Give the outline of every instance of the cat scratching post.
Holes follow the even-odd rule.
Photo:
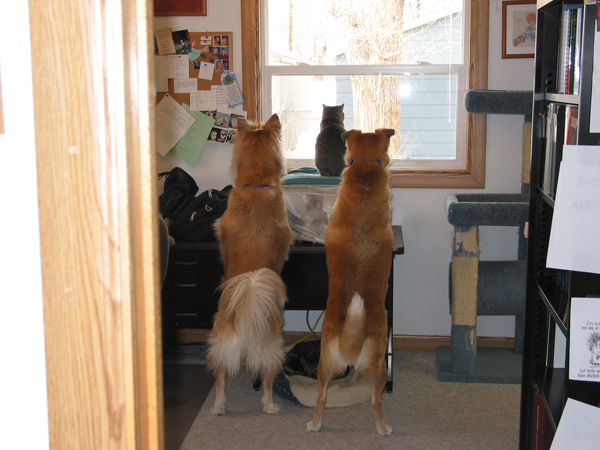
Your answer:
[[[451,310],[452,318],[451,339],[452,343],[451,352],[452,370],[456,373],[470,373],[474,371],[477,342],[476,328],[477,320],[477,292],[479,269],[478,227],[464,227],[456,226],[454,232],[451,278],[456,281],[452,284],[452,303]]]
[[[529,167],[531,140],[531,111],[533,96],[532,91],[490,91],[470,90],[465,97],[465,107],[469,113],[500,114],[522,114],[526,117],[523,129],[522,177],[521,194],[449,194],[446,199],[446,210],[449,223],[454,226],[452,261],[450,265],[449,284],[450,309],[452,318],[450,347],[437,347],[438,377],[441,381],[510,383],[519,383],[521,368],[520,354],[522,353],[525,297],[526,253],[526,243],[523,233],[524,224],[528,220],[529,198]],[[513,261],[480,261],[479,239],[479,226],[504,226],[519,227],[519,242],[518,259]],[[515,315],[515,347],[513,352],[507,349],[487,348],[477,349],[477,318],[481,315]]]

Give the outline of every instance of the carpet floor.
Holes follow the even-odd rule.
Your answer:
[[[386,422],[393,427],[393,434],[385,438],[377,435],[369,402],[349,407],[326,409],[321,431],[317,433],[306,432],[305,425],[312,417],[314,410],[274,396],[281,409],[278,414],[270,416],[261,412],[260,400],[262,392],[253,391],[251,377],[245,373],[227,385],[227,413],[223,416],[213,416],[210,412],[215,396],[213,385],[181,445],[181,450],[214,449],[312,449],[414,449],[509,450],[518,448],[520,393],[520,385],[481,383],[446,383],[438,381],[435,352],[394,351],[394,391],[383,395],[383,409]],[[187,396],[198,397],[197,392],[188,392]],[[172,435],[167,422],[166,436]],[[168,445],[167,450],[179,448]],[[169,407],[164,414],[169,417]]]

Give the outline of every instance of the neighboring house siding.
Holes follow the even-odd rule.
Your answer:
[[[453,158],[455,154],[456,136],[455,137],[457,96],[456,76],[440,75],[414,75],[402,77],[402,82],[410,85],[411,95],[401,98],[401,124],[400,135],[404,141],[403,150],[408,158],[418,158],[427,155],[440,159]],[[461,62],[460,48],[461,16],[454,14],[451,27],[447,26],[450,22],[450,17],[446,17],[429,24],[420,26],[411,31],[406,32],[403,47],[403,62],[412,64],[422,61],[434,64],[449,64],[447,53],[442,51],[448,42],[448,35],[452,36],[452,63]],[[336,77],[337,87],[336,104],[345,103],[345,125],[347,129],[353,128],[353,107],[350,77]],[[439,45],[424,44],[424,38],[431,39],[432,34]],[[447,105],[450,96],[451,108]]]

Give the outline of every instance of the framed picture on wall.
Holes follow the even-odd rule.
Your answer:
[[[154,16],[207,16],[207,7],[206,0],[154,0]]]
[[[502,58],[533,58],[535,50],[535,40],[537,13],[535,0],[520,0],[518,1],[504,1],[502,4]]]

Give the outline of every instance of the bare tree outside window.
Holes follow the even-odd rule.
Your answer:
[[[346,54],[349,64],[364,65],[400,65],[402,57],[402,31],[404,7],[404,0],[384,0],[353,2],[346,2],[342,0],[327,0],[332,17],[338,22],[346,43]],[[369,77],[351,76],[352,91],[354,96],[354,128],[370,131],[380,128],[389,128],[400,131],[400,109],[401,105],[399,92],[400,84],[397,76],[378,75]],[[390,146],[394,157],[400,157],[399,132],[391,140]]]
[[[268,61],[266,75],[271,81],[271,110],[281,115],[285,131],[285,143],[289,158],[311,159],[323,104],[346,104],[345,110],[347,127],[371,131],[377,128],[392,128],[397,131],[390,148],[394,159],[456,159],[457,70],[462,63],[462,0],[267,0],[269,16]]]

